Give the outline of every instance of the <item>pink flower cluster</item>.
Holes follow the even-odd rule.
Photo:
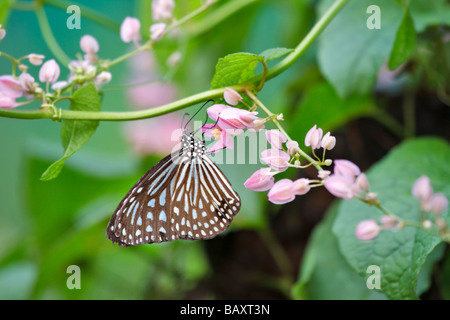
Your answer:
[[[100,48],[96,39],[90,35],[86,35],[81,38],[80,43],[81,50],[85,53],[84,60],[74,60],[68,65],[71,72],[68,81],[58,81],[61,72],[60,67],[54,59],[50,59],[43,64],[45,56],[32,53],[18,60],[22,63],[18,66],[22,72],[18,77],[11,75],[4,75],[0,76],[0,108],[15,108],[30,101],[17,102],[17,99],[23,96],[27,99],[37,98],[45,103],[52,103],[46,99],[57,96],[48,92],[51,84],[51,90],[60,91],[67,87],[72,83],[78,85],[85,83],[87,81],[93,81],[98,89],[102,84],[107,83],[111,80],[111,74],[105,70],[98,73],[98,68],[95,64],[98,60],[97,53]],[[42,65],[39,71],[39,81],[44,85],[43,87],[27,72],[29,67],[21,62],[26,58],[31,65],[38,66]]]
[[[312,181],[306,178],[301,178],[294,181],[287,179],[283,179],[275,182],[274,175],[284,171],[289,167],[300,167],[297,164],[300,150],[298,141],[288,140],[285,134],[275,129],[266,131],[266,138],[272,148],[263,151],[261,154],[261,161],[267,164],[269,168],[263,168],[255,172],[244,184],[246,188],[255,191],[265,191],[269,190],[268,195],[269,201],[276,204],[283,204],[293,201],[297,195],[303,195],[307,193],[316,181]],[[314,150],[322,147],[325,150],[330,150],[335,147],[336,139],[328,133],[323,137],[323,130],[315,125],[307,133],[305,139],[305,146],[309,146]],[[322,179],[328,178],[329,173],[324,175],[327,171],[321,171],[318,176]],[[290,163],[295,160],[294,164]]]
[[[202,132],[217,141],[209,150],[212,154],[224,148],[234,148],[234,137],[242,133],[244,129],[255,129],[255,121],[259,119],[257,116],[258,112],[246,110],[229,106],[225,104],[215,104],[207,109],[207,115],[216,123],[206,124],[202,127]],[[227,88],[224,93],[224,98],[226,102],[232,105],[236,105],[242,98],[238,92],[230,88]]]
[[[430,212],[439,215],[443,213],[447,208],[448,206],[448,201],[446,197],[443,193],[434,193],[428,176],[423,175],[416,180],[412,188],[412,195],[416,198],[420,200],[420,208],[425,212]]]
[[[254,173],[245,181],[244,186],[249,189],[255,191],[268,191],[268,198],[272,203],[279,204],[287,203],[293,201],[297,195],[302,195],[307,193],[310,189],[310,184],[309,179],[301,178],[294,181],[287,179],[283,179],[275,182],[274,175],[284,171],[290,166],[289,162],[292,156],[299,150],[298,143],[291,140],[287,141],[287,136],[278,130],[275,129],[266,131],[266,138],[272,148],[263,151],[260,159],[270,167],[264,168],[258,170]],[[287,145],[285,150],[283,144]]]
[[[448,201],[446,197],[443,193],[434,193],[428,176],[423,175],[415,181],[412,187],[412,195],[416,198],[420,200],[420,206],[421,210],[427,213],[432,213],[435,215],[434,222],[438,230],[445,230],[446,226],[445,220],[441,217],[442,213],[446,211],[448,206]],[[376,238],[381,230],[393,230],[403,228],[404,223],[395,216],[385,215],[380,218],[381,225],[375,219],[367,219],[360,222],[356,227],[355,234],[358,239],[365,241],[369,241]],[[421,226],[426,229],[430,229],[433,225],[432,220],[428,219],[421,220]]]
[[[375,193],[369,193],[369,183],[365,174],[361,172],[358,166],[349,160],[340,159],[334,161],[334,173],[324,179],[325,188],[332,194],[337,197],[347,199],[351,199],[361,193],[366,193],[366,200],[369,197],[376,198]]]

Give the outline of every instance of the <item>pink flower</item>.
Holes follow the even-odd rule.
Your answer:
[[[45,57],[46,56],[32,53],[28,55],[28,60],[29,58],[30,63],[37,66],[42,64]]]
[[[431,212],[432,212],[437,215],[441,214],[447,209],[448,205],[448,201],[446,197],[443,193],[437,193],[432,196],[432,197],[430,201]]]
[[[214,124],[205,124],[202,128],[202,132],[206,135],[216,140],[218,140],[209,150],[210,153],[214,153],[222,149],[227,148],[234,149],[234,140],[233,136],[241,134],[243,130],[235,130],[227,129],[225,130],[221,128]]]
[[[245,110],[228,106],[223,104],[215,104],[207,109],[207,113],[212,120],[217,122],[217,125],[222,129],[241,129],[252,128],[254,125],[254,121],[258,119],[256,116],[258,112],[252,112]]]
[[[262,168],[253,173],[245,182],[244,185],[247,189],[255,191],[266,191],[272,188],[274,184],[274,179],[273,175],[276,173],[272,172],[270,168]]]
[[[173,0],[153,0],[152,3],[152,16],[154,21],[167,20],[171,19],[172,17],[172,12],[175,6],[175,4]]]
[[[380,219],[381,223],[384,228],[388,230],[392,230],[398,227],[399,226],[399,222],[395,217],[386,215],[383,215]]]
[[[256,115],[259,113],[255,112],[252,112],[245,110],[232,107],[228,107],[221,112],[219,116],[219,120],[218,125],[223,129],[238,129],[253,128],[253,121],[257,119]]]
[[[23,94],[23,89],[21,84],[19,80],[17,80],[11,75],[2,75],[4,76],[0,76],[0,91],[4,96],[8,96],[12,98],[18,98],[22,96]]]
[[[361,173],[356,179],[355,183],[355,187],[357,192],[364,191],[368,191],[370,186],[367,177],[364,173]]]
[[[99,45],[97,41],[93,36],[89,35],[84,35],[80,40],[80,46],[81,50],[87,54],[94,54],[98,52],[99,50]]]
[[[292,181],[288,179],[283,179],[278,181],[273,185],[273,186],[268,193],[268,197],[269,201],[275,204],[284,204],[293,201],[295,198],[295,193],[293,187],[293,181]]]
[[[324,180],[324,184],[325,188],[332,194],[337,197],[347,199],[353,199],[354,195],[353,181],[347,177],[343,176],[336,175],[332,175]]]
[[[294,155],[295,153],[300,151],[300,149],[297,141],[291,140],[290,140],[286,142],[287,151],[289,155]]]
[[[150,36],[151,40],[155,41],[155,42],[160,40],[164,34],[165,32],[166,24],[164,23],[156,23],[150,26]]]
[[[412,192],[413,196],[419,199],[424,202],[430,200],[433,192],[429,177],[428,178],[425,174],[415,181],[412,188]]]
[[[17,100],[13,97],[7,96],[0,92],[0,108],[12,109],[13,108],[17,106],[16,101]]]
[[[361,240],[365,241],[369,241],[375,239],[378,235],[381,230],[381,228],[377,223],[375,220],[371,219],[361,221],[356,227],[355,232],[356,237]]]
[[[334,160],[334,174],[337,175],[349,178],[353,180],[354,180],[356,176],[360,175],[361,172],[358,166],[352,162],[344,159]]]
[[[230,107],[224,104],[215,104],[207,108],[207,113],[208,115],[212,120],[217,122],[220,114],[226,109]]]
[[[301,178],[296,180],[293,182],[292,188],[295,195],[303,195],[310,191],[309,179],[305,178]]]
[[[40,70],[39,75],[39,79],[41,82],[52,83],[56,82],[59,77],[60,73],[60,68],[59,66],[54,59],[51,59],[43,64]]]
[[[223,94],[225,101],[230,105],[236,106],[243,98],[242,97],[238,92],[233,89],[227,87]]]
[[[19,77],[19,81],[22,87],[22,89],[26,98],[28,98],[28,99],[33,97],[34,86],[35,80],[30,74],[23,72]]]
[[[277,149],[268,149],[263,151],[261,154],[261,160],[275,170],[280,171],[285,171],[287,168],[289,164],[290,157],[285,151]]]
[[[335,137],[330,135],[330,132],[327,132],[323,137],[321,141],[321,144],[322,148],[329,150],[333,149],[336,143],[336,139]]]
[[[2,40],[6,35],[6,30],[4,29],[2,29],[2,25],[0,23],[0,40]]]
[[[274,130],[267,130],[266,133],[266,138],[273,148],[278,149],[282,149],[283,147],[283,145],[281,145],[287,141],[287,137],[280,131],[276,129],[272,129]]]
[[[126,43],[128,43],[132,41],[136,43],[140,40],[140,22],[137,18],[131,17],[126,17],[122,23],[121,25],[120,32],[120,36],[122,41]]]
[[[321,144],[321,140],[322,138],[323,132],[321,128],[317,128],[317,125],[314,125],[308,132],[305,137],[305,145],[307,146],[311,146],[312,149],[316,149],[320,148]]]

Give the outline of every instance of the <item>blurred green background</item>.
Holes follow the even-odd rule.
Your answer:
[[[200,242],[183,241],[126,248],[111,245],[105,234],[106,225],[116,206],[135,181],[164,155],[157,154],[142,158],[135,154],[125,137],[123,122],[102,122],[91,140],[67,161],[61,175],[53,181],[43,182],[38,179],[48,166],[62,155],[59,123],[48,120],[21,120],[0,118],[0,299],[104,299],[259,298],[284,299],[291,298],[290,290],[295,281],[309,237],[331,203],[332,197],[324,190],[315,190],[311,196],[283,206],[268,205],[266,194],[247,191],[242,184],[260,165],[220,166],[243,199],[242,208],[228,232],[212,240]],[[350,19],[341,31],[344,36],[333,48],[336,29],[327,30],[290,69],[267,83],[258,96],[273,112],[283,112],[287,121],[283,123],[292,137],[301,142],[306,131],[314,124],[335,132],[339,142],[332,158],[349,158],[365,170],[407,136],[398,125],[406,116],[398,106],[405,102],[405,93],[414,90],[422,101],[417,112],[416,134],[432,134],[448,138],[448,107],[437,97],[439,89],[448,85],[448,74],[432,56],[422,53],[435,39],[450,31],[441,25],[445,19],[434,12],[415,16],[421,25],[414,58],[403,81],[387,76],[391,82],[377,80],[378,71],[388,57],[402,13],[400,4],[386,15],[390,24],[369,52],[355,52],[366,63],[358,66],[350,64],[350,69],[367,71],[363,90],[358,85],[336,86],[336,82],[351,80],[334,77],[343,71],[327,68],[335,50],[338,60],[347,45],[351,51],[352,37],[345,39],[355,27]],[[234,52],[258,53],[273,47],[295,48],[331,1],[295,0],[223,1],[183,26],[178,38],[162,40],[155,49],[160,77],[174,84],[179,98],[208,90],[218,58]],[[118,28],[126,15],[141,18],[144,36],[151,21],[150,1],[105,0],[68,2],[53,0],[63,6],[78,4],[82,6],[81,30],[67,30],[66,20],[70,15],[60,8],[44,5],[51,28],[62,49],[72,58],[79,52],[79,39],[85,34],[92,34],[100,43],[100,59],[114,59],[132,48],[120,40]],[[0,6],[0,15],[8,34],[0,43],[0,50],[17,57],[32,53],[44,54],[48,58],[53,57],[43,38],[34,12],[26,10],[28,1],[8,1]],[[127,111],[132,109],[124,88],[130,81],[130,63],[122,63],[112,69],[113,81],[104,87],[102,110]],[[81,268],[81,290],[69,290],[66,285],[70,264]],[[82,16],[84,6],[114,21],[111,28],[100,25]],[[176,1],[175,16],[182,17],[201,5],[202,1]],[[182,61],[175,71],[167,67],[166,58],[176,50],[182,52]],[[365,24],[366,12],[354,13],[354,2],[346,13]],[[0,74],[11,74],[10,61],[0,58]],[[312,298],[329,298],[328,293],[316,287],[309,291]],[[449,62],[449,46],[447,41],[443,46],[443,61]],[[31,66],[29,72],[37,78],[39,67]],[[68,69],[62,69],[61,80],[68,75]],[[198,105],[182,111],[196,112]],[[368,32],[365,26],[359,26],[358,32]],[[362,1],[361,9],[367,7],[370,1]],[[35,103],[23,109],[38,108]],[[224,9],[236,9],[228,14]],[[339,299],[338,292],[330,294]]]

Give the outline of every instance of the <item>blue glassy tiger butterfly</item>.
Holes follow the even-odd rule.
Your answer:
[[[240,197],[233,189],[227,178],[208,156],[204,138],[200,139],[191,131],[184,129],[179,149],[161,160],[139,179],[118,205],[107,226],[107,236],[113,243],[117,243],[121,246],[126,246],[165,242],[179,239],[198,240],[212,238],[226,230],[233,218],[239,211],[241,203]]]

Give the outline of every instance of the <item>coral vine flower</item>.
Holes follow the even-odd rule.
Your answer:
[[[140,39],[140,26],[141,26],[140,22],[137,18],[131,17],[126,17],[122,23],[121,25],[120,32],[120,36],[122,41],[126,43],[133,41],[134,42],[138,42]]]
[[[244,185],[247,189],[255,191],[266,191],[272,188],[274,184],[274,177],[273,177],[276,172],[272,172],[270,168],[262,168],[253,173],[245,182]]]
[[[280,149],[281,149],[284,147],[281,145],[287,141],[287,137],[280,131],[276,129],[272,129],[274,130],[267,130],[266,133],[266,138],[273,148]]]
[[[241,134],[243,130],[235,130],[227,129],[225,130],[214,124],[205,124],[202,128],[202,132],[206,135],[214,139],[214,140],[218,140],[209,150],[209,152],[214,153],[222,149],[227,148],[234,149],[234,140],[233,136]]]
[[[295,193],[293,187],[293,181],[292,181],[288,179],[284,179],[277,181],[274,185],[270,190],[268,194],[268,198],[272,203],[277,204],[284,204],[293,201],[295,198]]]

